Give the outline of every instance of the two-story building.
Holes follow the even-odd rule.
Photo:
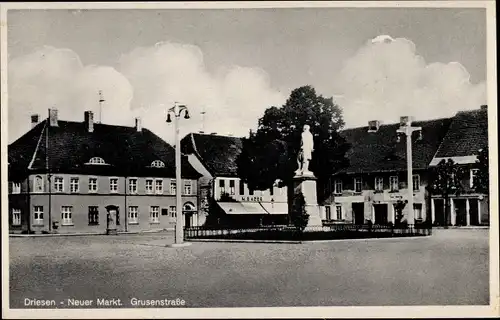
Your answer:
[[[182,186],[176,186],[174,148],[150,131],[141,127],[141,121],[137,117],[135,127],[129,127],[95,123],[92,112],[86,111],[82,122],[63,121],[58,119],[57,109],[50,109],[48,118],[40,122],[37,115],[32,116],[32,129],[14,142],[8,148],[9,212],[9,228],[11,232],[47,232],[70,233],[78,232],[105,233],[107,226],[107,206],[112,205],[118,208],[116,222],[118,231],[136,231],[170,229],[174,227],[176,214],[175,192],[181,192],[185,225],[197,225],[197,180],[200,175],[189,163],[186,158],[182,158]]]
[[[400,127],[400,123],[384,125],[377,121],[370,121],[368,126],[343,130],[341,133],[352,146],[347,155],[350,165],[332,176],[330,190],[331,196],[325,201],[322,219],[330,222],[364,224],[370,221],[376,224],[396,223],[397,214],[396,205],[408,199],[408,183],[412,183],[414,204],[412,208],[416,223],[428,220],[427,212],[430,205],[427,187],[429,176],[428,168],[436,152],[450,125],[451,119],[438,119],[427,121],[418,121],[411,125],[421,127],[421,132],[415,132],[412,137],[413,175],[412,181],[407,182],[406,137],[399,136],[397,131]],[[401,221],[405,221],[410,208],[405,206]]]
[[[190,163],[202,176],[199,181],[200,185],[200,207],[205,207],[208,216],[218,220],[211,223],[246,227],[275,224],[288,224],[288,208],[286,187],[280,188],[275,186],[267,190],[252,190],[237,177],[237,158],[241,152],[242,146],[242,139],[237,137],[219,135],[215,134],[192,133],[185,136],[181,141],[181,151],[187,155]],[[214,206],[207,205],[212,201],[214,202]]]
[[[440,225],[456,225],[460,226],[479,225],[489,225],[489,208],[488,195],[477,191],[474,182],[474,178],[477,171],[477,156],[481,149],[488,149],[488,120],[487,107],[486,105],[476,110],[458,112],[452,122],[440,146],[431,162],[431,167],[435,166],[442,160],[452,159],[455,163],[461,167],[464,174],[461,184],[463,191],[456,195],[452,195],[450,199],[450,214],[445,222],[445,203],[442,195],[432,195],[431,206],[432,219],[435,224]]]

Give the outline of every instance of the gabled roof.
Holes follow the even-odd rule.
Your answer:
[[[449,129],[436,153],[435,158],[465,157],[477,155],[479,150],[488,147],[488,124],[487,109],[479,109],[475,110],[458,112],[456,116],[454,117]]]
[[[381,125],[377,132],[368,132],[368,126],[343,130],[341,133],[351,145],[351,149],[347,153],[350,165],[338,173],[362,173],[392,171],[406,171],[406,137],[402,136],[400,142],[397,142],[397,131],[400,127],[399,123],[395,124]],[[411,125],[422,127],[422,139],[418,139],[419,135],[417,132],[413,134],[412,154],[413,158],[413,168],[417,170],[427,168],[447,131],[449,127],[451,120],[447,118],[427,121],[415,121]]]
[[[185,136],[181,141],[181,150],[186,154],[195,154],[208,171],[215,176],[237,176],[237,167],[236,160],[242,149],[242,138],[236,137],[226,136],[211,134],[192,133]]]
[[[47,120],[45,120],[8,146],[9,172],[45,171],[47,166],[46,158],[51,172],[82,173],[112,175],[131,175],[161,177],[175,177],[175,149],[148,129],[143,129],[139,132],[133,127],[120,126],[94,123],[94,131],[89,133],[84,122],[58,121],[58,127],[48,127],[48,158],[46,145],[47,139]],[[182,158],[182,175],[186,178],[199,178],[199,174],[188,162],[186,158]],[[92,157],[101,157],[107,164],[95,165],[87,164]],[[151,163],[156,160],[162,160],[165,164],[165,168],[151,168]]]

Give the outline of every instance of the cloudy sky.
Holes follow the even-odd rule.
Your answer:
[[[9,143],[30,129],[29,116],[37,112],[45,118],[49,107],[58,108],[61,119],[83,121],[83,112],[88,109],[98,113],[98,91],[102,90],[105,100],[102,113],[102,122],[132,126],[137,115],[143,119],[143,125],[171,143],[174,129],[165,123],[165,109],[177,101],[188,105],[193,118],[183,122],[182,133],[202,130],[224,134],[246,135],[268,106],[283,104],[291,90],[302,85],[312,85],[323,95],[332,96],[343,109],[347,127],[362,126],[374,118],[389,123],[397,121],[400,115],[412,115],[419,119],[429,119],[453,115],[458,110],[475,109],[486,102],[486,13],[484,9],[425,9],[403,8],[398,9],[338,8],[284,8],[278,9],[199,10],[8,10],[8,49]],[[202,122],[201,111],[207,112]]]

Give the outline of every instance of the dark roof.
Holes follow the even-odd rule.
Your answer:
[[[195,154],[209,172],[215,176],[237,176],[237,167],[236,160],[242,149],[242,138],[237,137],[225,136],[211,134],[191,133],[184,137],[181,141],[181,150],[187,154]]]
[[[397,142],[397,131],[400,125],[398,124],[381,125],[377,132],[368,132],[368,126],[343,130],[341,133],[351,145],[351,149],[347,153],[347,157],[350,163],[348,167],[340,171],[340,173],[361,173],[391,171],[405,171],[407,167],[406,162],[406,137],[402,136],[400,142]],[[450,119],[439,119],[427,121],[417,121],[412,123],[412,125],[422,127],[422,140],[418,139],[419,134],[414,132],[412,145],[413,169],[423,169],[427,168],[447,131],[451,121]]]
[[[456,116],[454,117],[449,129],[442,142],[435,156],[437,158],[441,158],[467,156],[477,155],[479,150],[488,147],[488,126],[487,109],[477,109],[479,110],[465,111],[458,112]]]
[[[175,177],[175,149],[148,129],[143,129],[139,132],[133,127],[120,126],[103,124],[94,124],[94,132],[88,132],[84,123],[58,120],[58,127],[48,127],[48,148],[49,152],[48,161],[51,172],[84,173],[111,175],[128,175],[168,177]],[[8,146],[9,172],[45,171],[47,150],[46,145],[47,120],[45,120]],[[201,175],[191,166],[184,156],[182,162],[182,175],[186,178],[197,178]],[[109,165],[90,165],[86,164],[92,157],[101,157]],[[155,160],[161,160],[165,163],[165,168],[150,168],[151,163]]]

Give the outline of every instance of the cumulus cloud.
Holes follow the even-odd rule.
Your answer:
[[[13,59],[8,63],[9,135],[9,141],[12,141],[28,131],[30,127],[30,115],[39,114],[43,120],[48,114],[48,108],[58,108],[60,119],[78,121],[83,121],[83,111],[88,110],[98,111],[98,91],[102,90],[107,93],[105,114],[113,115],[113,122],[124,123],[123,110],[127,110],[132,98],[132,88],[128,80],[121,74],[111,67],[99,66],[84,66],[76,53],[67,49],[62,49],[46,46],[30,54]]]
[[[257,68],[246,68],[235,66],[230,66],[212,73],[208,72],[205,66],[201,50],[195,46],[175,43],[161,42],[154,46],[137,48],[121,56],[116,69],[106,66],[83,66],[77,54],[71,50],[46,47],[31,54],[14,59],[9,63],[9,137],[11,142],[29,129],[29,114],[40,113],[44,118],[49,107],[58,108],[61,119],[83,121],[83,110],[94,110],[98,117],[98,91],[102,91],[105,100],[102,110],[102,122],[126,125],[132,125],[135,117],[142,117],[143,126],[156,133],[169,142],[173,142],[174,127],[165,123],[165,111],[176,102],[187,104],[192,119],[182,122],[181,135],[202,130],[225,134],[246,135],[249,129],[256,126],[257,120],[270,105],[281,105],[285,100],[285,96],[271,87],[267,73]],[[205,110],[204,120],[200,113]]]
[[[469,81],[470,76],[466,69],[458,62],[442,63],[426,63],[423,57],[419,56],[416,52],[415,44],[408,39],[400,38],[395,39],[387,35],[381,35],[369,41],[356,52],[354,56],[345,61],[339,74],[336,91],[341,97],[336,99],[343,109],[346,123],[348,127],[363,126],[370,120],[381,120],[386,123],[390,123],[398,121],[400,115],[411,115],[420,120],[451,116],[459,110],[475,109],[486,102],[486,83],[473,84]]]

